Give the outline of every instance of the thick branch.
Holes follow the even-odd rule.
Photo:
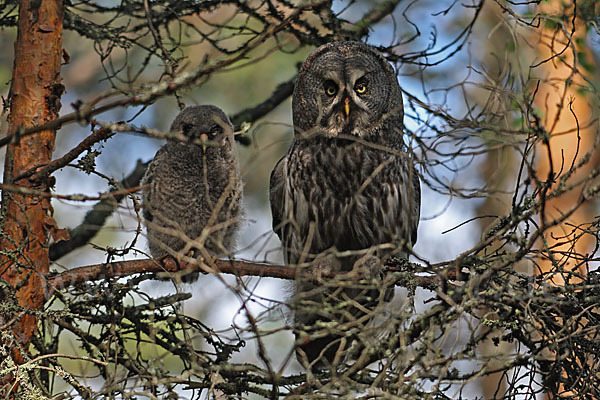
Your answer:
[[[266,277],[291,280],[296,278],[297,267],[236,260],[217,260],[211,261],[210,266],[205,263],[196,263],[176,262],[172,257],[165,257],[161,259],[145,259],[122,261],[78,267],[58,274],[50,274],[47,278],[47,297],[51,296],[54,290],[65,288],[86,282],[110,278],[119,278],[141,273],[153,273],[168,272],[173,273],[184,270],[197,271],[205,274],[214,273],[221,273],[239,276],[249,276]],[[413,276],[409,279],[398,279],[397,285],[404,286],[418,286],[426,288],[439,287],[439,277]],[[404,268],[395,262],[386,266],[387,272],[399,272]],[[319,278],[335,278],[336,274],[322,275]],[[451,272],[447,278],[454,279],[456,275]],[[350,278],[361,278],[358,275]]]
[[[237,126],[246,121],[253,122],[264,116],[270,112],[285,100],[293,93],[296,77],[294,76],[293,78],[278,85],[269,98],[256,106],[244,110],[232,116],[231,120],[233,124]]]
[[[118,278],[140,273],[150,273],[169,272],[174,273],[181,270],[189,269],[204,273],[220,273],[233,274],[239,276],[252,276],[291,279],[295,278],[295,268],[271,264],[264,264],[235,260],[219,260],[211,261],[212,267],[204,263],[192,264],[183,262],[177,263],[171,256],[161,259],[144,259],[115,262],[85,266],[76,268],[48,277],[47,282],[48,290],[47,297],[51,296],[54,290],[76,285],[85,282],[111,278]]]
[[[371,26],[377,23],[387,16],[392,14],[396,6],[403,0],[389,0],[381,4],[378,4],[375,6],[364,15],[363,18],[355,23],[353,28],[355,32],[357,37],[362,37],[366,35]]]

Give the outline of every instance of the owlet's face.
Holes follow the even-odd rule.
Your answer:
[[[317,49],[308,57],[300,72],[293,97],[293,118],[297,134],[323,134],[329,137],[348,136],[366,137],[379,131],[385,119],[395,113],[401,124],[402,116],[402,102],[400,89],[392,69],[385,59],[373,49],[359,42],[334,42]]]
[[[180,112],[173,122],[170,128],[171,132],[179,132],[185,136],[189,142],[199,146],[206,150],[207,147],[213,146],[222,146],[232,139],[233,127],[225,113],[219,108],[215,106],[205,105],[188,107]]]

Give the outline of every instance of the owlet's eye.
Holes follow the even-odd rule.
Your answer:
[[[188,123],[183,123],[182,126],[181,130],[184,135],[189,136],[191,129],[192,131],[193,125]]]
[[[209,133],[213,136],[217,135],[218,134],[222,133],[222,129],[220,125],[214,124],[216,125],[211,126]]]
[[[329,80],[325,82],[325,90],[327,95],[331,97],[335,95],[337,92],[338,88],[336,84],[333,81]]]
[[[356,93],[361,94],[365,93],[367,89],[367,85],[366,82],[362,81],[360,81],[356,83],[355,86],[354,91],[355,89]]]

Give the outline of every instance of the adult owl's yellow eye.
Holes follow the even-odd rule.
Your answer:
[[[338,89],[334,82],[330,81],[329,81],[325,83],[325,90],[327,95],[329,96],[333,96],[337,93],[337,89]]]
[[[362,94],[366,92],[367,87],[366,83],[362,82],[358,82],[355,86],[355,90],[358,94]]]

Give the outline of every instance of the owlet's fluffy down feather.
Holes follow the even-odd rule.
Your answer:
[[[360,42],[341,41],[327,44],[316,49],[307,58],[300,70],[292,100],[294,139],[287,153],[277,164],[271,174],[270,199],[274,229],[282,242],[286,263],[301,268],[296,281],[293,302],[297,355],[312,366],[325,366],[347,358],[349,344],[361,333],[368,332],[370,308],[389,300],[393,288],[360,284],[358,278],[341,288],[337,280],[314,280],[326,272],[358,271],[368,282],[380,277],[385,260],[391,256],[407,257],[408,249],[415,243],[420,210],[420,188],[418,176],[405,149],[402,130],[403,106],[401,91],[393,68],[378,51]]]
[[[154,258],[170,255],[178,259],[186,255],[209,257],[214,256],[218,257],[230,255],[233,250],[240,220],[242,193],[242,185],[237,158],[233,146],[233,127],[227,116],[220,108],[210,105],[186,107],[178,114],[169,129],[174,135],[157,153],[149,165],[143,180],[143,212],[150,252]],[[185,282],[197,280],[197,274],[186,276]]]

